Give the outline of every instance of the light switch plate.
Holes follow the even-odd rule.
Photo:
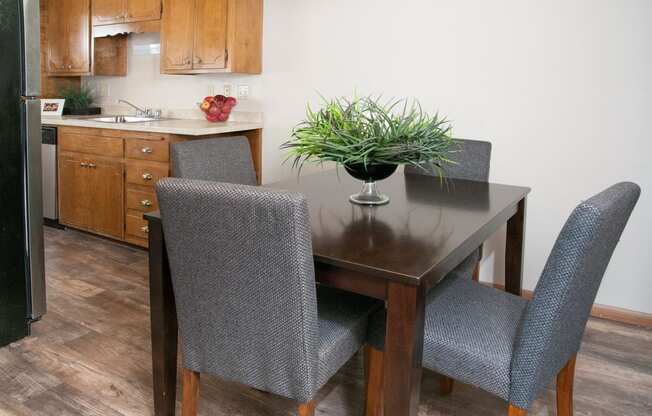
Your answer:
[[[230,84],[224,84],[223,89],[223,95],[227,97],[231,97],[233,93],[233,86]]]
[[[239,85],[238,88],[238,96],[237,98],[241,100],[246,100],[248,99],[250,94],[250,90],[248,85]]]

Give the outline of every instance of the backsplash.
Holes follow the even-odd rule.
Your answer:
[[[96,103],[102,107],[105,113],[131,112],[129,108],[118,104],[118,99],[125,99],[139,106],[163,110],[164,116],[179,118],[203,118],[196,105],[206,96],[223,93],[225,83],[231,85],[233,90],[231,95],[235,96],[238,85],[247,85],[249,89],[249,99],[239,101],[237,113],[255,113],[253,114],[232,114],[232,120],[251,117],[259,117],[261,112],[262,84],[260,76],[254,75],[213,74],[199,75],[165,75],[160,73],[160,38],[158,33],[148,33],[144,34],[132,34],[129,38],[128,75],[124,77],[115,77],[99,76],[83,77],[82,82],[93,90],[97,98]]]

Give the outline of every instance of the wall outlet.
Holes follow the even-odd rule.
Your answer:
[[[248,99],[250,94],[250,90],[248,85],[239,85],[238,88],[238,96],[237,98],[241,100],[246,100]]]
[[[231,97],[233,93],[233,86],[230,84],[224,84],[223,89],[223,95],[227,97]]]
[[[99,97],[103,98],[110,97],[110,88],[108,84],[104,82],[97,84],[97,92],[99,96]]]

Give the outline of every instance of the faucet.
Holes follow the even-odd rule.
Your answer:
[[[126,100],[120,99],[117,102],[126,104],[131,107],[135,109],[137,113],[136,112],[137,116],[142,116],[149,117],[157,119],[161,117],[161,112],[162,111],[158,110],[155,111],[149,108],[144,108],[146,109],[141,108]]]

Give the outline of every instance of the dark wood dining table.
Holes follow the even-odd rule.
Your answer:
[[[420,393],[422,350],[426,293],[502,226],[507,225],[505,264],[505,290],[517,295],[521,294],[526,203],[530,188],[460,180],[442,181],[438,178],[399,172],[379,183],[380,190],[392,198],[388,205],[373,207],[359,206],[349,202],[348,197],[360,190],[361,184],[342,171],[330,170],[265,186],[293,191],[306,195],[310,211],[316,279],[321,284],[385,300],[387,310],[384,364],[384,415],[416,416]],[[175,305],[162,225],[158,214],[147,214],[149,220],[151,328],[155,415],[161,416],[175,415],[177,365],[177,325]]]

